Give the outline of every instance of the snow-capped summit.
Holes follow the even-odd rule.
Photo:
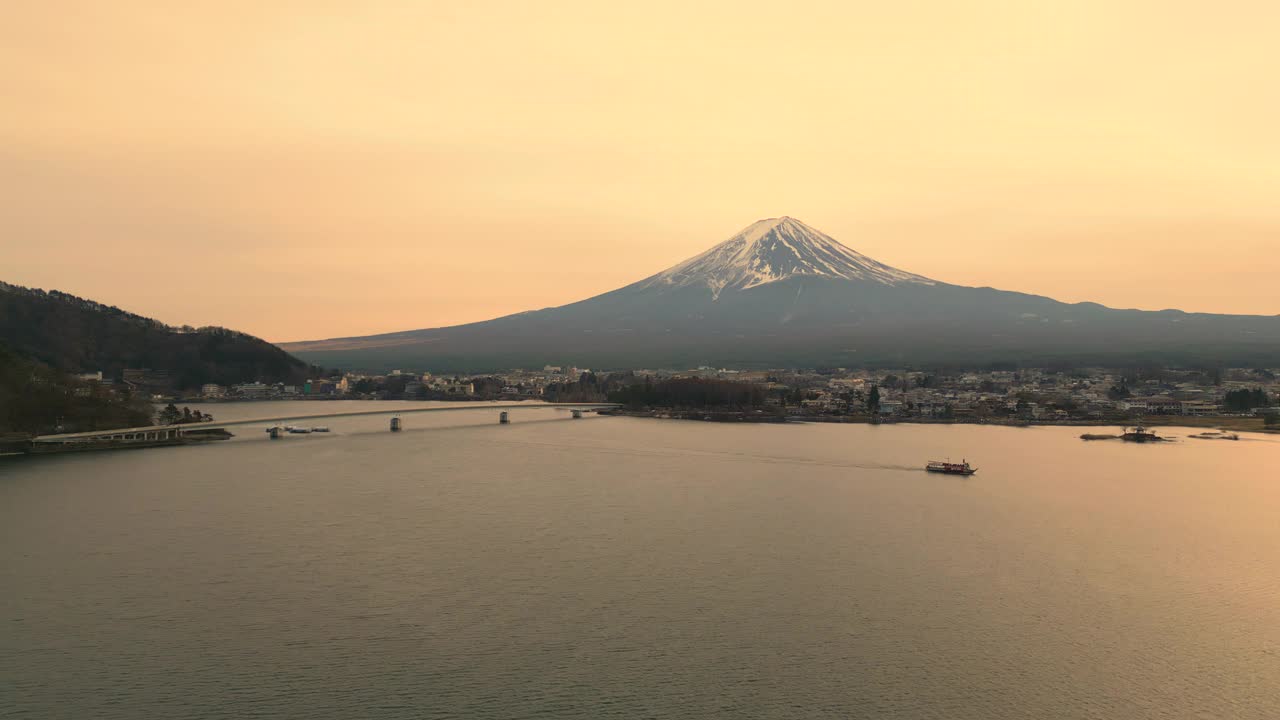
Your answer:
[[[933,285],[933,280],[888,266],[848,248],[829,236],[793,218],[784,216],[757,221],[732,237],[707,251],[639,283],[639,287],[682,286],[707,286],[716,300],[724,290],[743,290],[798,276],[868,281],[888,285],[907,283]]]

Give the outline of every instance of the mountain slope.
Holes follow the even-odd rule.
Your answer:
[[[631,285],[576,303],[462,326],[284,345],[303,358],[328,365],[373,369],[407,366],[438,371],[481,370],[569,363],[594,367],[678,367],[703,364],[736,367],[896,364],[983,364],[993,362],[1127,362],[1144,359],[1184,362],[1280,363],[1280,318],[1109,309],[1093,303],[1067,304],[1034,295],[946,284],[884,265],[789,217],[758,221],[705,253]]]
[[[279,348],[249,335],[221,328],[177,328],[112,307],[56,291],[42,291],[0,282],[0,343],[17,355],[68,373],[103,371],[107,378],[118,379],[125,368],[144,368],[167,374],[174,389],[196,388],[205,383],[231,384],[259,380],[271,382],[301,382],[308,374],[307,364]]]

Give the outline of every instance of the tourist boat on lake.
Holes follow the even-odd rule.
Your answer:
[[[963,475],[967,476],[976,473],[977,469],[970,466],[965,460],[960,463],[956,463],[940,461],[932,461],[928,462],[925,469],[930,472],[934,472],[948,474]]]
[[[1131,429],[1127,428],[1121,436],[1122,440],[1128,442],[1135,442],[1139,443],[1164,441],[1166,439],[1149,430],[1142,426],[1136,426]]]

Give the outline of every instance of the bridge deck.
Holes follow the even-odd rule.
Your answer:
[[[205,422],[184,424],[151,426],[44,435],[33,438],[32,442],[55,442],[112,435],[193,429],[209,429],[319,419],[337,419],[351,417],[386,415],[402,415],[429,412],[449,412],[491,410],[554,409],[558,408],[591,410],[618,407],[615,403],[514,403],[481,405],[468,403],[455,407],[398,408],[394,409],[347,412],[335,412],[301,415],[283,415],[241,420]]]

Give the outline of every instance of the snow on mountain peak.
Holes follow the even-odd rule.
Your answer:
[[[642,282],[641,287],[707,285],[716,300],[724,290],[743,290],[797,276],[819,277],[873,282],[888,285],[903,283],[934,284],[932,280],[890,267],[850,249],[832,238],[791,217],[761,219],[715,247]]]

